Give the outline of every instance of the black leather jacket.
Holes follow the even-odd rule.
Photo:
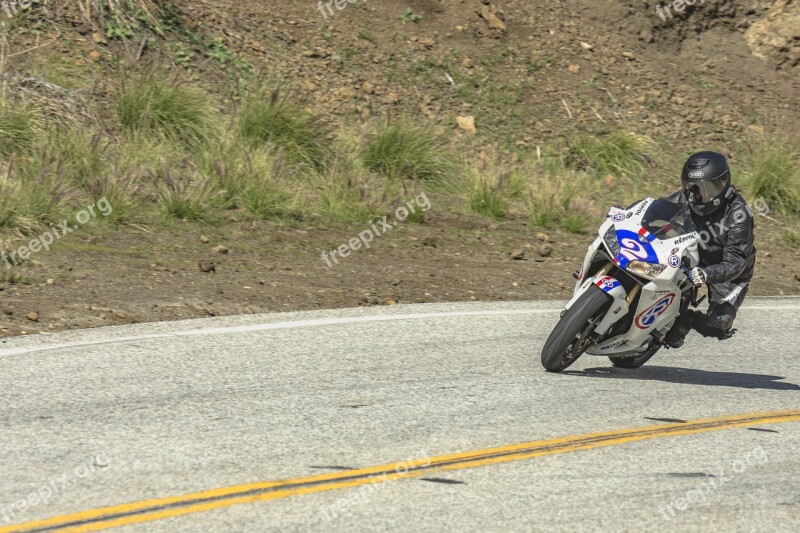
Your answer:
[[[708,284],[728,282],[747,282],[752,278],[754,269],[756,252],[754,245],[754,221],[749,207],[743,197],[737,191],[728,201],[726,205],[705,218],[691,212],[692,218],[701,237],[700,252],[700,265],[706,273]],[[666,199],[672,202],[688,205],[682,190]]]

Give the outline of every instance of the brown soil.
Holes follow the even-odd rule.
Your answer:
[[[217,38],[266,78],[292,87],[309,105],[347,120],[400,113],[421,115],[456,133],[456,115],[475,115],[481,144],[498,143],[521,151],[557,144],[568,135],[624,127],[649,134],[663,143],[665,151],[693,152],[699,144],[732,150],[743,137],[767,129],[788,130],[800,119],[800,4],[786,0],[714,0],[663,22],[656,12],[658,1],[610,0],[436,0],[368,1],[347,6],[324,18],[313,1],[173,0],[181,11],[184,27],[203,40],[186,45],[195,58],[179,67],[216,93],[239,74],[209,58],[203,46]],[[103,39],[102,29],[85,21],[76,3],[39,4],[29,20],[59,21],[57,34],[47,25],[39,32],[15,33],[8,38],[14,52],[45,43],[41,47],[14,57],[9,69],[32,70],[55,58],[74,66],[87,92],[103,107],[117,80],[120,59],[134,68],[176,61],[174,54],[161,47]],[[491,11],[505,30],[493,29],[479,13]],[[417,23],[401,20],[406,9],[422,17]],[[176,31],[169,39],[186,40]]]
[[[360,250],[328,269],[320,254],[350,240],[360,229],[292,228],[272,225],[242,226],[224,229],[188,226],[162,234],[128,231],[103,236],[76,234],[50,252],[37,254],[34,263],[21,268],[27,284],[6,285],[1,293],[0,334],[4,336],[131,323],[238,314],[426,302],[567,299],[574,283],[570,275],[577,267],[591,237],[549,233],[552,254],[545,258],[538,256],[541,243],[535,231],[518,221],[490,225],[480,218],[437,215],[423,225],[404,223],[375,240],[370,250]],[[764,235],[776,232],[763,223],[758,242],[760,256],[751,295],[800,295],[797,266],[800,250],[788,250]],[[217,273],[201,273],[198,263],[202,260],[214,261]],[[231,249],[226,256],[212,251],[221,244]],[[523,260],[512,259],[513,252],[525,251]]]
[[[760,133],[765,128],[784,128],[800,118],[800,27],[781,10],[800,16],[800,6],[784,0],[759,0],[755,9],[750,0],[720,0],[690,10],[665,22],[656,15],[656,1],[612,0],[505,0],[497,3],[479,0],[408,0],[397,2],[366,2],[358,8],[347,7],[324,20],[313,2],[282,2],[272,7],[262,2],[220,1],[203,3],[205,16],[193,17],[192,22],[209,34],[220,35],[225,42],[257,64],[269,63],[268,72],[291,84],[311,103],[337,115],[355,114],[363,117],[397,110],[422,114],[455,130],[457,114],[475,114],[479,132],[507,137],[506,142],[529,148],[584,131],[623,126],[643,131],[682,151],[692,151],[697,143],[733,148],[744,134]],[[785,31],[791,36],[762,58],[748,44],[746,32],[757,22],[771,18],[793,21]],[[478,14],[486,10],[494,11],[507,30],[493,30]],[[407,8],[423,17],[418,23],[402,23],[399,17]],[[181,0],[180,6],[198,8],[194,0]],[[449,87],[445,72],[453,77],[455,85]],[[357,36],[370,33],[372,42]],[[778,31],[772,25],[761,31]]]

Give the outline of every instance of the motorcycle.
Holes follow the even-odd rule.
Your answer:
[[[548,372],[560,372],[569,367],[584,353],[608,357],[613,366],[630,369],[639,368],[655,355],[664,344],[665,337],[679,315],[690,307],[698,307],[703,300],[698,300],[698,289],[689,278],[689,270],[698,265],[700,237],[693,223],[687,206],[662,199],[648,198],[637,202],[628,208],[612,207],[587,253],[581,269],[573,274],[576,283],[572,299],[567,303],[558,323],[546,341],[541,354],[541,362]]]

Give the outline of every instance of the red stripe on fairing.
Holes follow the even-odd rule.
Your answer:
[[[657,238],[644,228],[641,228],[637,234],[646,238],[648,242],[652,242]]]

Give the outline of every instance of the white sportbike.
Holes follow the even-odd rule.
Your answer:
[[[589,248],[581,269],[573,275],[577,280],[573,296],[546,342],[540,360],[547,371],[560,372],[576,361],[583,353],[609,357],[614,367],[639,368],[664,345],[664,337],[680,314],[690,306],[698,307],[697,290],[688,277],[689,270],[698,265],[700,240],[686,206],[665,200],[649,198],[636,203],[628,209],[612,207],[599,231],[599,236]]]

